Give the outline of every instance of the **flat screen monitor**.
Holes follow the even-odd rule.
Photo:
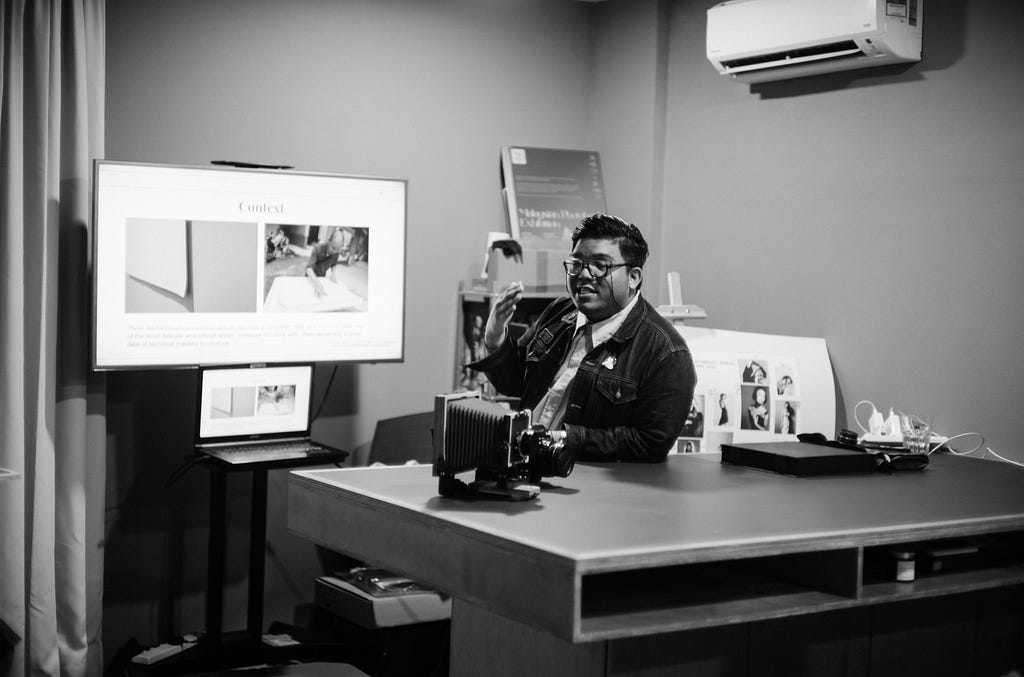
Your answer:
[[[181,166],[95,161],[93,178],[94,292],[93,366],[97,370],[258,363],[402,361],[404,354],[404,294],[407,185],[404,180],[263,169]]]

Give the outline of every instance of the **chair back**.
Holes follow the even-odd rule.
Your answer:
[[[378,462],[388,465],[400,465],[410,460],[425,464],[432,464],[434,452],[432,435],[433,411],[384,419],[377,422],[368,457],[368,464]]]

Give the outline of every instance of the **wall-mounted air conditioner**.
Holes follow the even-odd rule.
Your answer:
[[[706,56],[719,72],[747,84],[920,60],[922,40],[922,0],[729,0],[707,10]]]

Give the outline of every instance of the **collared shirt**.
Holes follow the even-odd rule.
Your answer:
[[[641,296],[639,291],[624,308],[606,319],[593,323],[589,322],[584,314],[577,312],[576,321],[576,331],[572,345],[555,378],[546,396],[538,403],[533,412],[533,423],[542,425],[551,430],[561,429],[568,401],[565,396],[585,356],[608,340],[622,324]]]

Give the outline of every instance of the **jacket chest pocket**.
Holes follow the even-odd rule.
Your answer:
[[[609,403],[615,405],[626,404],[637,400],[637,385],[635,381],[619,377],[603,375],[597,378],[595,385],[595,390]]]
[[[539,332],[529,344],[525,357],[525,362],[533,364],[543,361],[551,352],[556,341],[556,337],[548,328],[544,328]]]

